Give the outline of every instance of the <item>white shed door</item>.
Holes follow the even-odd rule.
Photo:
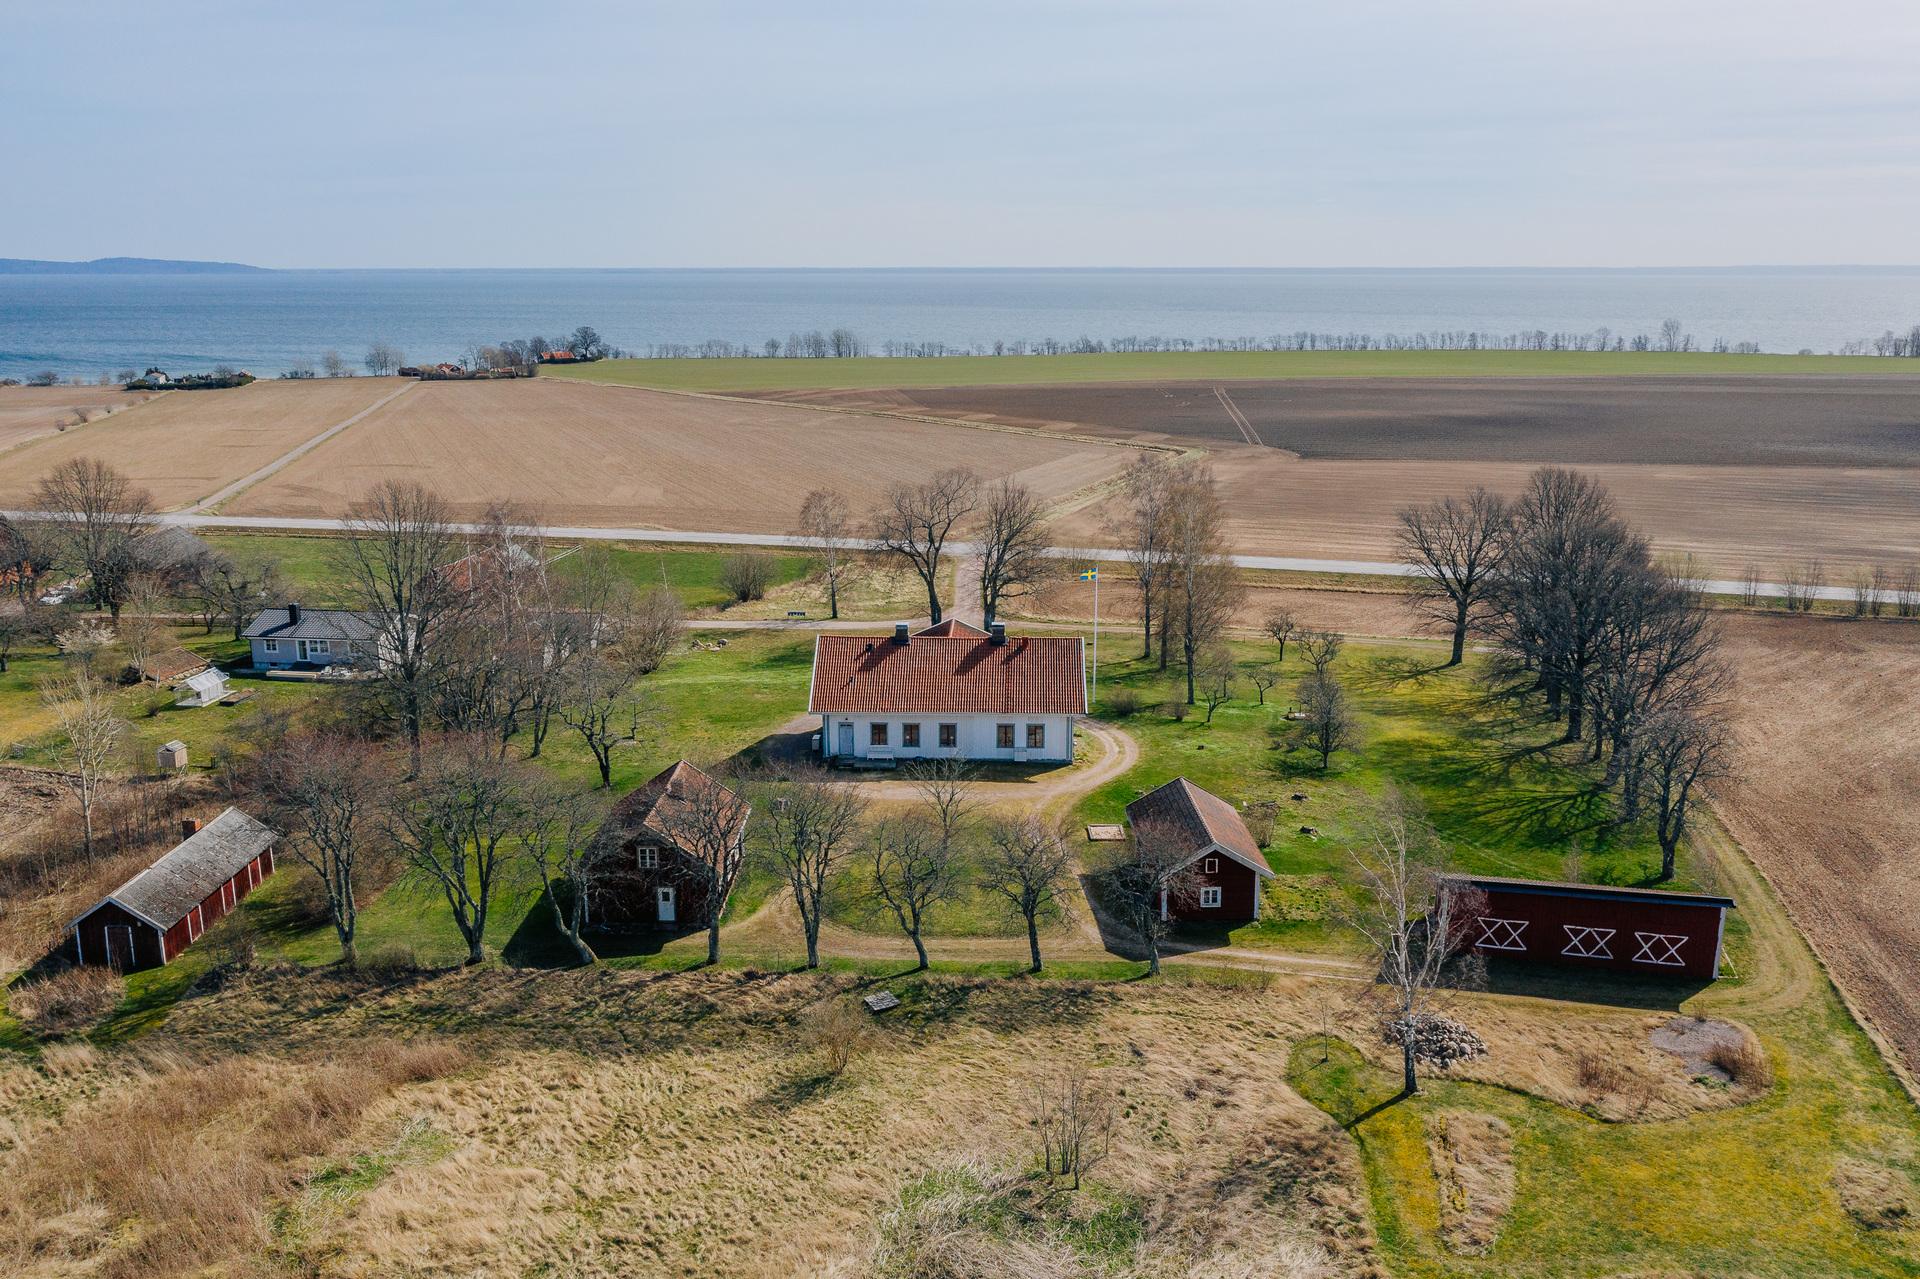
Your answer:
[[[673,923],[676,919],[675,889],[671,886],[662,885],[657,888],[658,921],[662,923]]]

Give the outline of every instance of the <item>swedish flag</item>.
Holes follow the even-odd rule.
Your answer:
[[[1098,581],[1098,569],[1089,569],[1081,572],[1078,576],[1079,580],[1084,581]]]

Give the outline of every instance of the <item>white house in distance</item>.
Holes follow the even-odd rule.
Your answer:
[[[254,668],[263,670],[284,669],[316,670],[356,665],[371,658],[377,647],[375,626],[361,614],[346,610],[308,608],[294,601],[280,607],[264,609],[246,628]]]
[[[820,750],[823,759],[870,763],[927,758],[1022,762],[1071,762],[1075,718],[1087,714],[1084,643],[1078,636],[1008,636],[997,622],[991,633],[952,619],[914,633],[901,623],[890,637],[827,633],[817,636],[808,710],[821,717]]]

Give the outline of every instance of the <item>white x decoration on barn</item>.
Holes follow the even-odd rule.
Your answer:
[[[1652,933],[1636,932],[1635,936],[1639,942],[1639,949],[1633,957],[1634,961],[1667,966],[1684,966],[1684,962],[1679,953],[1681,945],[1687,940],[1686,935],[1671,935]]]
[[[1502,919],[1481,916],[1476,918],[1481,930],[1477,946],[1490,950],[1523,951],[1527,948],[1520,935],[1529,921]]]
[[[1608,945],[1616,929],[1585,926],[1563,925],[1568,935],[1568,944],[1562,952],[1564,956],[1587,958],[1613,958]]]

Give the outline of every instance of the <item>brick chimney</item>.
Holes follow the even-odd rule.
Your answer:
[[[188,817],[181,820],[180,826],[182,840],[189,838],[202,829],[201,819]]]

